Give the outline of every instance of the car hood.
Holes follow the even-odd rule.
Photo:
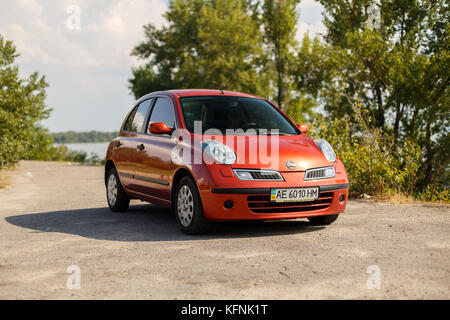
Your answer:
[[[302,134],[303,135],[279,136],[240,136],[226,137],[223,142],[236,153],[237,160],[232,166],[233,168],[264,169],[270,169],[282,172],[289,171],[304,171],[310,168],[315,168],[329,166],[334,164],[327,160],[319,148],[315,145],[314,140]],[[287,164],[288,162],[296,164],[294,169],[288,168]]]

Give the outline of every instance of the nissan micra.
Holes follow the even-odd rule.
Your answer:
[[[124,211],[128,208],[130,199],[136,199],[171,208],[182,231],[189,234],[206,232],[212,221],[241,220],[255,219],[260,220],[306,218],[313,224],[326,225],[334,222],[345,209],[348,196],[348,180],[345,168],[327,141],[320,139],[313,139],[307,136],[308,127],[302,124],[296,125],[281,110],[264,98],[242,93],[219,90],[192,89],[155,92],[141,97],[126,115],[117,138],[110,142],[105,161],[105,178],[107,201],[111,211]]]

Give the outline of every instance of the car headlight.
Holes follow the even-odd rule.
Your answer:
[[[284,181],[283,177],[281,175],[278,171],[273,170],[259,169],[233,169],[233,170],[237,177],[241,180],[247,181],[251,180],[268,181]]]
[[[227,146],[221,143],[214,140],[205,140],[200,143],[204,152],[211,156],[215,161],[224,164],[233,164],[236,160],[236,156],[233,150]]]
[[[336,160],[336,155],[333,149],[330,144],[326,141],[322,139],[315,139],[314,141],[317,146],[322,152],[328,161],[335,162]]]
[[[320,179],[331,178],[335,177],[335,170],[334,166],[329,166],[331,167],[318,168],[310,169],[306,170],[304,177],[304,180],[313,180]]]

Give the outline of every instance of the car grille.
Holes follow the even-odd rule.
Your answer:
[[[313,201],[297,202],[274,202],[270,201],[270,195],[251,195],[247,197],[248,206],[251,211],[255,213],[285,213],[294,212],[313,211],[323,209],[329,207],[332,201],[333,197],[333,192],[320,192],[318,199]]]

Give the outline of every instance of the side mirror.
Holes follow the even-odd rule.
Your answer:
[[[305,124],[297,124],[297,126],[300,130],[303,133],[307,133],[309,131],[309,127]]]
[[[154,134],[170,134],[172,131],[172,129],[167,126],[168,125],[162,122],[154,122],[156,123],[151,123],[149,127],[149,131]]]

